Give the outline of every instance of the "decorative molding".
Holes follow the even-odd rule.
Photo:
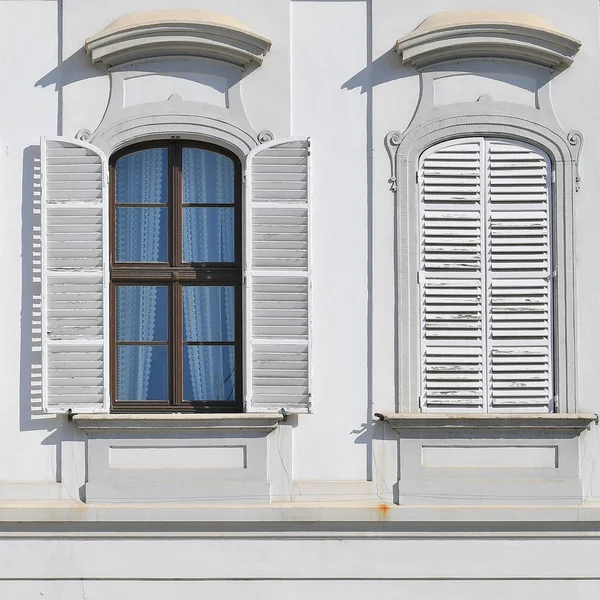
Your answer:
[[[189,139],[196,139],[213,143],[227,147],[243,159],[257,144],[254,133],[233,122],[228,121],[223,117],[209,115],[207,111],[205,115],[192,114],[192,110],[170,112],[166,110],[161,113],[157,107],[155,113],[140,114],[140,116],[125,116],[107,124],[102,123],[93,135],[91,141],[108,155],[129,144],[144,139],[157,139],[174,136],[180,136]]]
[[[500,11],[453,11],[436,14],[428,18],[411,33],[397,41],[395,47],[396,52],[401,55],[403,64],[421,68],[446,61],[470,58],[499,58],[523,61],[551,69],[564,68],[569,66],[581,45],[580,41],[564,34],[557,30],[548,22],[538,17],[524,13]]]
[[[579,433],[588,428],[593,423],[598,424],[598,415],[584,414],[444,414],[387,413],[375,415],[386,422],[397,432],[413,429],[424,430],[475,430],[527,430],[572,432]]]
[[[76,139],[83,141],[89,142],[91,138],[92,134],[92,132],[88,129],[83,128],[85,129],[80,129],[75,136]]]
[[[398,189],[396,193],[397,285],[398,294],[396,316],[397,338],[397,373],[402,373],[402,377],[397,376],[398,404],[396,410],[401,413],[419,413],[420,375],[418,361],[420,343],[419,290],[415,283],[415,274],[419,269],[419,197],[414,178],[422,152],[437,143],[455,138],[474,136],[492,136],[520,140],[536,146],[548,154],[554,167],[555,176],[553,204],[554,218],[553,229],[556,263],[556,284],[554,297],[556,381],[557,413],[577,414],[577,389],[574,316],[575,312],[574,225],[573,205],[576,181],[575,162],[577,147],[567,140],[567,136],[547,113],[517,104],[493,103],[489,105],[475,102],[448,106],[430,111],[428,120],[414,121],[403,134],[396,155]]]
[[[181,10],[158,11],[137,13],[120,17],[99,33],[86,40],[85,49],[94,64],[101,64],[107,67],[113,67],[140,60],[148,60],[170,56],[190,56],[212,58],[243,67],[253,64],[259,66],[271,45],[270,40],[250,30],[246,26],[227,16],[203,11]]]
[[[274,140],[274,134],[269,130],[263,130],[257,135],[257,139],[260,145],[261,144],[262,144],[270,142]]]
[[[391,131],[386,136],[384,142],[390,161],[391,175],[388,181],[390,184],[390,189],[393,193],[397,191],[397,180],[396,155],[401,139],[401,133],[398,131]]]
[[[263,414],[259,413],[225,414],[157,414],[77,414],[73,416],[73,420],[85,433],[92,433],[102,431],[158,431],[165,432],[197,430],[249,430],[270,431],[275,429],[284,418],[282,414],[276,413]]]
[[[581,153],[583,145],[583,135],[579,131],[573,130],[567,134],[567,139],[570,145],[573,146],[575,153],[575,191],[579,193],[581,186],[581,179],[579,167]]]

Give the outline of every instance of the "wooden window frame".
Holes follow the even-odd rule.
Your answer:
[[[111,413],[134,413],[207,412],[226,413],[243,412],[243,342],[242,203],[242,166],[238,156],[222,147],[206,143],[182,140],[162,140],[131,145],[113,154],[109,162],[110,260],[110,366]],[[116,336],[116,288],[120,285],[164,285],[168,286],[169,337],[168,341],[169,367],[169,403],[153,401],[117,401]],[[235,309],[234,343],[235,359],[235,401],[183,401],[183,311],[182,288],[187,284],[214,286],[224,285],[234,287]],[[168,148],[168,201],[169,263],[116,263],[116,164],[119,159],[130,153],[153,148]],[[182,172],[181,160],[183,147],[208,150],[229,157],[234,163],[234,263],[183,263],[182,232],[183,213]],[[202,203],[203,207],[222,207],[222,204]],[[205,345],[220,345],[209,342]]]

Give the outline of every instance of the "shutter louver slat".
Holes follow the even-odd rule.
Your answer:
[[[247,181],[247,241],[246,252],[247,274],[247,342],[246,346],[247,382],[247,410],[252,411],[278,411],[282,409],[289,413],[310,412],[309,344],[310,338],[309,187],[309,142],[305,138],[272,142],[259,147],[248,158]]]
[[[459,143],[440,147],[423,159],[419,178],[421,203],[421,282],[422,382],[421,401],[423,408],[450,409],[454,408],[481,409],[485,393],[483,340],[484,324],[483,312],[481,175],[482,145],[478,140]]]
[[[106,412],[108,404],[108,366],[105,342],[108,325],[108,300],[106,289],[108,283],[106,209],[107,195],[107,168],[106,159],[99,149],[80,141],[60,138],[42,140],[42,236],[43,256],[42,295],[43,407],[48,412]]]
[[[489,384],[490,408],[504,410],[512,408],[549,410],[552,402],[551,299],[550,201],[549,184],[550,167],[548,159],[539,151],[513,142],[489,141],[488,146],[488,176],[489,189],[487,205],[489,244],[488,274]]]

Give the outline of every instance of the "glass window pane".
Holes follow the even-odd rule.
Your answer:
[[[118,159],[116,163],[116,202],[134,204],[141,203],[145,204],[168,203],[168,148],[152,148],[133,152]]]
[[[183,359],[184,364],[183,375],[183,401],[235,401],[235,351],[233,346],[184,346]]]
[[[235,331],[235,325],[234,288],[230,286],[183,286],[183,339],[190,342],[223,341],[234,341]]]
[[[195,148],[183,148],[182,165],[183,195],[183,203],[195,203],[234,204],[235,176],[233,159],[218,153],[203,149]]]
[[[117,401],[168,401],[168,346],[135,345],[117,346]]]
[[[234,262],[234,208],[227,208],[183,207],[183,262]]]
[[[116,218],[116,262],[138,262],[143,263],[168,262],[168,208],[134,208],[118,207]]]
[[[117,312],[117,341],[168,341],[168,286],[117,286],[116,308]]]

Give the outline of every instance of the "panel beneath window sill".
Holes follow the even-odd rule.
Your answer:
[[[598,423],[598,415],[592,414],[518,414],[514,413],[506,414],[455,414],[441,413],[431,414],[395,413],[385,413],[378,416],[390,424],[393,429],[398,432],[417,429],[424,430],[440,429],[445,430],[490,430],[529,430],[579,433],[586,429],[593,423]]]
[[[78,414],[73,417],[73,421],[86,433],[120,430],[165,431],[204,430],[243,430],[266,431],[274,430],[283,419],[283,415],[276,413],[264,414],[260,413],[208,414],[170,413],[168,414]]]
[[[593,414],[410,414],[392,413],[380,416],[398,433],[399,478],[397,483],[398,503],[402,505],[444,506],[522,506],[575,505],[583,502],[583,493],[579,470],[580,460],[580,433],[598,418]]]
[[[242,500],[249,503],[268,503],[270,499],[270,482],[268,476],[268,437],[284,417],[280,414],[180,414],[97,414],[75,415],[72,420],[87,434],[85,463],[87,467],[85,497],[87,502],[155,502],[238,503]]]

